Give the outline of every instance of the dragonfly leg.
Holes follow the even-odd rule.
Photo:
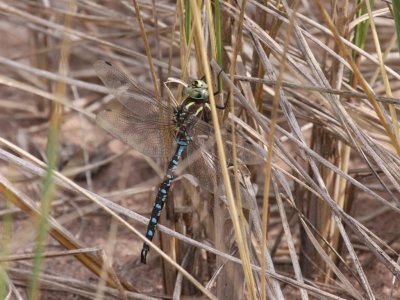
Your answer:
[[[215,96],[221,93],[222,87],[222,85],[220,81],[220,76],[223,70],[222,69],[218,72],[217,77],[217,92],[214,93],[214,97]]]
[[[214,94],[214,96],[216,96],[220,94],[222,89],[221,81],[220,80],[220,76],[223,70],[222,69],[218,72],[217,79],[217,90]],[[223,105],[220,105],[216,104],[216,108],[222,110],[223,110],[227,107],[228,99],[227,99]]]

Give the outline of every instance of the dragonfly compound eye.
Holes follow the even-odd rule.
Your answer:
[[[208,87],[206,83],[202,80],[195,80],[193,84],[195,88],[203,89],[207,89]]]

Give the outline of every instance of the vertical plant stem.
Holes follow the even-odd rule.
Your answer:
[[[1,247],[0,256],[2,260],[0,264],[0,299],[6,299],[6,295],[8,294],[7,287],[7,272],[6,272],[8,264],[6,257],[10,254],[9,251],[9,247],[11,239],[12,227],[12,212],[5,214],[3,218],[3,223],[1,241]],[[6,190],[4,194],[4,199],[6,199],[5,204],[5,210],[8,210],[12,208],[9,201],[7,201],[8,197],[9,191]]]
[[[39,299],[40,274],[42,269],[43,255],[45,248],[45,244],[49,228],[49,223],[48,218],[50,214],[52,201],[54,192],[54,179],[53,172],[57,165],[58,140],[63,111],[63,106],[61,103],[65,102],[66,88],[66,83],[63,81],[58,81],[56,86],[55,97],[59,101],[54,105],[49,126],[47,153],[48,166],[46,171],[46,175],[44,179],[41,203],[41,207],[42,213],[38,223],[38,229],[35,250],[35,259],[34,259],[30,289],[27,297],[32,300]],[[70,42],[68,34],[64,34],[63,43],[61,49],[61,57],[59,67],[60,76],[67,77],[68,67],[68,61],[70,53]],[[70,29],[72,24],[73,15],[69,13],[65,18],[64,27]],[[69,1],[69,11],[75,11],[76,6],[74,0]]]
[[[393,15],[395,23],[396,32],[397,36],[397,41],[399,52],[400,50],[400,0],[392,0],[393,8]]]
[[[224,151],[218,119],[212,85],[208,85],[210,98],[211,114],[216,136],[217,146],[224,183],[226,188],[229,206],[231,211],[232,219],[240,255],[243,265],[246,283],[250,299],[257,299],[255,289],[254,279],[252,275],[249,255],[244,247],[245,243],[243,237],[238,218],[238,212],[235,203],[232,189],[227,168],[227,163]],[[198,35],[199,45],[202,62],[204,68],[206,80],[207,82],[211,82],[211,74],[201,29],[201,25],[199,9],[196,5],[194,0],[192,0],[191,3],[196,34]]]
[[[276,125],[278,114],[278,107],[279,109],[282,81],[285,68],[285,60],[289,45],[289,39],[290,39],[293,27],[293,21],[296,15],[296,10],[298,6],[298,1],[295,1],[293,11],[291,15],[289,26],[289,30],[286,36],[283,48],[283,52],[280,61],[277,81],[274,90],[274,95],[271,113],[271,123],[267,141],[268,148],[267,159],[265,165],[265,172],[264,191],[263,198],[262,221],[262,233],[263,231],[261,250],[261,262],[262,274],[266,274],[266,262],[265,255],[267,243],[269,204],[269,193],[271,185],[271,180],[272,162]],[[266,299],[266,287],[264,277],[262,283],[262,300]]]
[[[220,4],[219,0],[215,0],[215,27],[216,47],[216,60],[218,64],[218,65],[222,67],[222,40],[221,25],[221,21]],[[222,78],[218,78],[218,92],[222,92]]]
[[[314,0],[321,13],[321,15],[332,33],[336,41],[341,52],[351,66],[353,72],[360,85],[363,89],[368,99],[381,123],[385,130],[387,135],[390,139],[391,143],[397,154],[400,154],[400,142],[398,141],[396,136],[393,132],[390,125],[389,125],[385,116],[377,101],[375,96],[370,87],[367,83],[364,77],[361,72],[352,58],[350,53],[342,41],[336,28],[333,23],[329,14],[323,6],[321,0]]]
[[[370,2],[366,0],[366,5],[371,25],[371,30],[374,41],[380,68],[383,81],[387,97],[393,97],[387,73],[385,69],[382,52],[381,49],[377,31],[376,29],[374,20],[372,14],[372,10]],[[392,120],[393,127],[395,136],[399,145],[400,143],[400,133],[397,114],[394,104],[389,104],[389,109]]]
[[[365,47],[365,43],[368,33],[369,26],[370,24],[369,19],[365,21],[358,24],[355,28],[353,43],[362,49],[366,48]],[[363,15],[367,12],[365,4],[360,7],[360,8],[357,12],[356,16],[359,17]],[[353,51],[352,50],[352,54],[353,60],[357,60],[357,53],[359,52]],[[373,6],[374,4],[374,0],[368,0],[371,5]],[[359,4],[361,1],[364,2],[363,0],[360,0],[356,2]]]
[[[186,43],[188,46],[190,41],[191,25],[191,13],[190,4],[190,0],[186,0],[185,3],[185,31]]]
[[[151,53],[147,36],[144,26],[144,24],[143,19],[141,15],[139,6],[136,0],[132,0],[132,3],[134,7],[139,25],[141,33],[144,43],[146,54],[148,58],[149,67],[150,69],[153,82],[154,90],[157,97],[160,97],[160,92],[159,87],[157,84],[156,72],[155,71],[153,60]]]

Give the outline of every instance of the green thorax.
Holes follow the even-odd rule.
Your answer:
[[[208,101],[208,87],[206,83],[202,80],[196,80],[187,86],[185,91],[187,96],[185,100],[181,103],[180,107],[184,110],[190,115],[194,115],[200,117],[203,111],[205,105]]]

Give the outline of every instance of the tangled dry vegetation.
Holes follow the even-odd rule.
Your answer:
[[[398,254],[399,249],[400,175],[400,137],[398,124],[400,85],[398,37],[395,28],[397,1],[376,3],[360,1],[242,1],[96,1],[88,0],[4,1],[0,2],[0,171],[1,239],[0,299],[160,299],[170,298],[253,299],[396,299],[400,298]],[[163,176],[166,161],[148,157],[116,140],[96,125],[95,115],[114,99],[96,76],[92,63],[99,59],[110,61],[143,85],[165,96],[168,92],[162,84],[170,76],[186,81],[204,76],[212,90],[220,79],[224,92],[210,99],[212,122],[216,135],[216,149],[221,150],[223,139],[217,132],[222,123],[232,126],[232,140],[239,128],[264,150],[262,160],[257,166],[246,166],[237,160],[227,168],[225,155],[219,151],[219,163],[224,184],[211,193],[203,189],[200,180],[183,173],[174,184],[146,265],[140,263],[140,249],[158,185]],[[226,111],[215,110],[216,103],[230,102]],[[177,99],[182,96],[182,89],[169,85]]]

